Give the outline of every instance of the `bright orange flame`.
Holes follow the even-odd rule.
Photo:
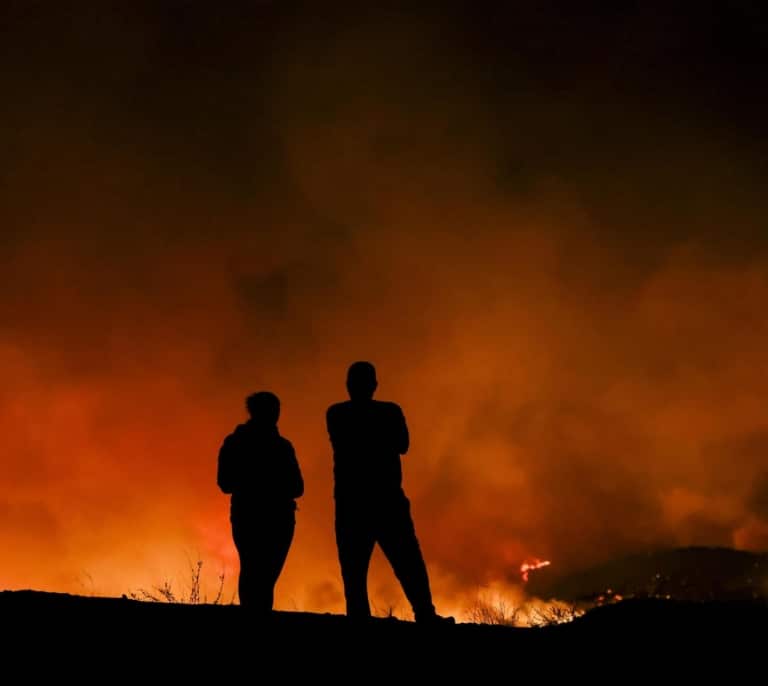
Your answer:
[[[520,570],[523,582],[527,583],[529,579],[529,572],[544,567],[548,566],[552,563],[547,560],[540,560],[535,558],[531,561],[526,561],[521,565]]]

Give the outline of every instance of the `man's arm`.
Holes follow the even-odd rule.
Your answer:
[[[394,404],[395,412],[395,418],[393,434],[395,442],[395,448],[400,455],[403,455],[407,453],[409,448],[409,434],[405,418],[402,410],[399,405]]]
[[[303,479],[293,446],[290,442],[286,440],[286,451],[287,455],[290,497],[295,499],[301,497],[304,492],[304,484]]]
[[[330,441],[334,452],[338,451],[339,443],[336,425],[336,414],[335,405],[328,408],[326,415],[326,426]]]

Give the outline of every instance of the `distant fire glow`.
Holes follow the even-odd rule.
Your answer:
[[[544,560],[534,559],[535,560],[525,562],[521,565],[520,570],[523,583],[527,583],[529,579],[529,572],[535,570],[548,566],[552,563],[548,560]]]

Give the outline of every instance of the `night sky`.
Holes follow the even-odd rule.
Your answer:
[[[458,607],[483,584],[514,585],[522,560],[540,556],[563,572],[632,552],[680,544],[768,550],[768,135],[768,10],[761,2],[613,2],[546,0],[522,3],[442,2],[439,10],[413,10],[414,3],[242,3],[150,2],[98,3],[4,2],[0,11],[0,550],[0,586],[115,595],[186,575],[187,560],[203,559],[211,585],[222,568],[232,591],[238,564],[228,524],[228,501],[215,484],[217,448],[244,415],[243,398],[252,390],[271,389],[283,400],[281,431],[294,443],[308,488],[297,513],[297,535],[277,589],[276,607],[336,611],[343,607],[333,532],[332,459],[323,417],[328,404],[345,398],[344,375],[350,361],[369,358],[379,368],[379,397],[401,403],[413,436],[403,475],[439,606]],[[370,589],[378,608],[406,604],[391,571],[375,556]]]

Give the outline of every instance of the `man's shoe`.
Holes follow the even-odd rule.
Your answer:
[[[441,616],[435,613],[424,615],[416,615],[416,624],[428,626],[446,626],[456,624],[454,616]]]

